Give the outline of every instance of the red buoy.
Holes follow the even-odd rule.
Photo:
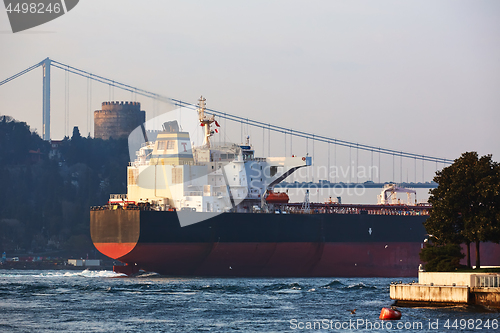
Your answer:
[[[391,308],[383,307],[385,308],[382,308],[379,318],[381,320],[397,320],[401,319],[401,315],[402,316],[401,312],[395,309]]]

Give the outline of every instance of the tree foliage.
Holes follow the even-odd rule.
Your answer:
[[[0,116],[0,251],[12,252],[16,250],[24,252],[44,251],[53,247],[75,251],[82,251],[84,255],[92,251],[89,229],[89,206],[101,205],[107,202],[110,193],[126,193],[126,167],[129,160],[127,140],[103,140],[82,137],[77,127],[74,128],[72,138],[66,138],[59,145],[60,156],[49,160],[50,143],[43,140],[23,122],[19,122],[7,116]],[[68,239],[79,240],[79,246],[68,246]],[[39,151],[41,156],[40,161],[31,159],[33,153]]]
[[[424,248],[420,253],[420,257],[422,261],[426,263],[425,267],[427,271],[454,271],[460,267],[460,261],[465,255],[461,253],[461,246],[458,244],[454,244],[450,243],[445,245],[429,245]]]
[[[0,166],[8,164],[15,165],[26,163],[29,157],[29,150],[39,150],[43,153],[47,153],[49,148],[49,144],[41,139],[36,133],[31,131],[29,126],[24,122],[19,122],[8,116],[4,115],[0,117]]]
[[[491,159],[491,154],[479,158],[477,152],[465,152],[451,165],[436,173],[434,180],[439,186],[430,191],[431,195],[429,201],[433,206],[429,217],[425,223],[427,232],[435,236],[434,239],[437,244],[458,244],[465,243],[468,247],[472,243],[476,243],[476,267],[480,268],[480,242],[500,242],[500,165]],[[468,250],[468,263],[470,263],[469,252]]]

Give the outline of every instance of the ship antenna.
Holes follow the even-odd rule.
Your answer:
[[[215,120],[215,119],[214,115],[210,116],[205,115],[206,106],[205,102],[206,100],[202,95],[198,101],[198,110],[200,125],[204,127],[204,138],[203,145],[207,147],[208,148],[210,148],[210,138],[213,134],[214,133],[211,129],[211,125]]]

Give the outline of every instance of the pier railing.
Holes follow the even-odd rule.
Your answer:
[[[473,288],[474,287],[479,288],[481,287],[486,288],[499,288],[500,286],[500,274],[493,275],[489,274],[490,275],[475,275]]]

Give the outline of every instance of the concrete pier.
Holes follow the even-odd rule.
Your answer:
[[[466,304],[473,304],[486,306],[500,308],[500,274],[494,273],[463,273],[419,272],[419,282],[410,284],[398,284],[390,286],[390,298],[396,300],[396,305],[403,306],[442,306]]]

